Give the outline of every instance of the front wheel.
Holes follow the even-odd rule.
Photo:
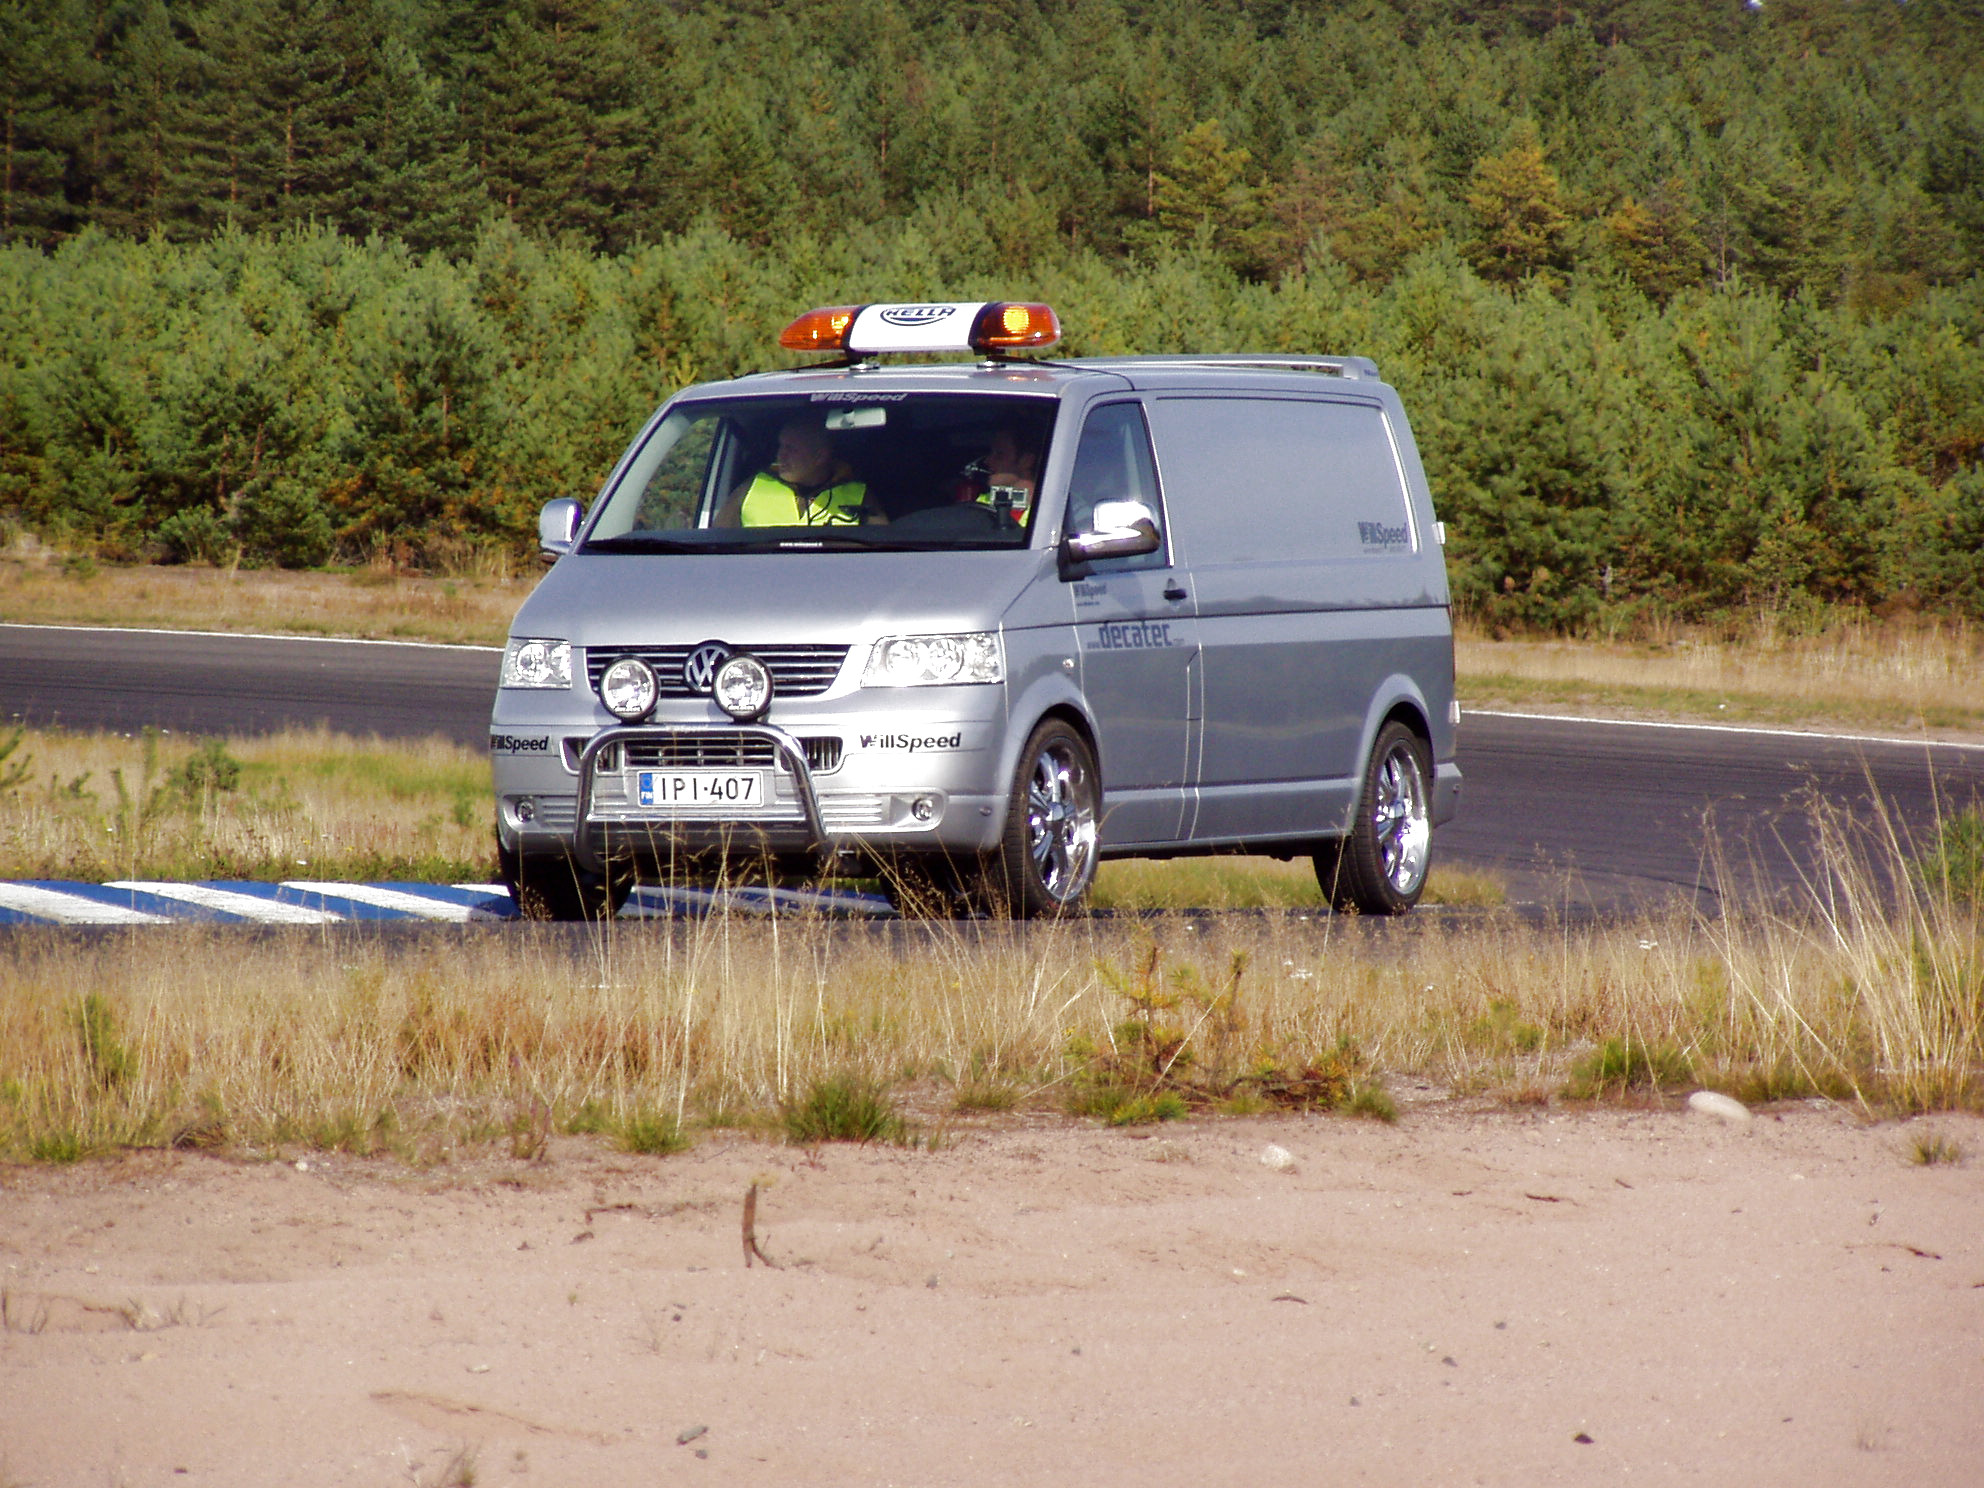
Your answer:
[[[1323,890],[1338,911],[1396,915],[1410,910],[1423,894],[1430,863],[1430,764],[1425,743],[1406,726],[1392,721],[1381,729],[1366,768],[1355,821],[1348,836],[1315,857],[1316,869]]]
[[[526,919],[546,921],[590,921],[612,919],[619,911],[633,887],[631,877],[620,873],[604,877],[587,872],[563,856],[527,857],[498,845],[499,862],[503,879],[521,915]]]
[[[1050,718],[1036,727],[1022,752],[1014,778],[1004,834],[986,872],[990,900],[1014,917],[1057,916],[1078,912],[1094,880],[1101,791],[1093,753],[1083,736],[1063,721]]]

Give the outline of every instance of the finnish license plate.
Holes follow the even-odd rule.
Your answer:
[[[638,777],[638,802],[639,806],[754,807],[764,804],[765,796],[765,778],[762,772],[735,771],[683,770],[679,771],[642,771]]]

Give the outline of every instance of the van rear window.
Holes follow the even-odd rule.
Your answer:
[[[1274,561],[1297,553],[1309,558],[1344,559],[1411,554],[1419,547],[1399,463],[1382,410],[1369,404],[1292,398],[1190,396],[1155,398],[1151,409],[1173,530],[1183,535],[1186,558],[1194,565]]]

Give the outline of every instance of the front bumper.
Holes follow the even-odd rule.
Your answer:
[[[506,847],[528,854],[562,852],[590,871],[602,873],[608,860],[654,864],[718,850],[793,856],[925,848],[980,851],[996,837],[1002,793],[987,793],[981,778],[988,757],[981,749],[928,756],[878,771],[874,756],[851,752],[843,769],[838,740],[798,735],[781,726],[725,723],[664,722],[607,727],[580,741],[569,736],[562,770],[553,751],[532,764],[498,771],[498,828]],[[747,806],[662,804],[641,797],[643,779],[690,771],[759,775],[763,797]]]

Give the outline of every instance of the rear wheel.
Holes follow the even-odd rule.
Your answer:
[[[1381,729],[1366,768],[1355,821],[1348,836],[1315,856],[1316,872],[1324,892],[1339,911],[1394,915],[1411,910],[1423,893],[1430,862],[1430,763],[1425,743],[1405,725],[1392,721]]]
[[[1049,718],[1035,729],[1019,757],[1002,842],[987,867],[988,898],[1016,919],[1078,912],[1094,880],[1101,786],[1093,754],[1084,738],[1065,722]]]
[[[621,909],[633,886],[631,875],[620,873],[604,876],[587,872],[562,855],[525,856],[498,845],[499,861],[503,878],[520,913],[527,919],[547,921],[589,921],[611,919]]]

